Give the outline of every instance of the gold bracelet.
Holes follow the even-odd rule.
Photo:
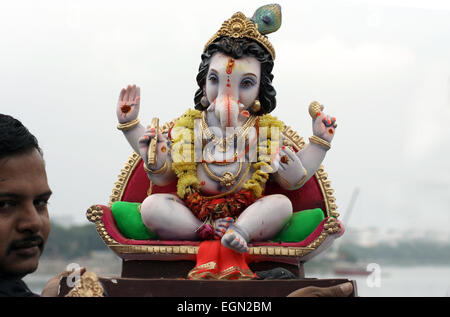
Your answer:
[[[148,173],[155,174],[161,174],[165,172],[166,172],[168,166],[167,159],[160,169],[156,170],[152,170],[146,167],[145,162],[143,165],[144,170]]]
[[[292,186],[291,186],[290,182],[285,179],[285,178],[278,174],[278,176],[284,184],[288,190],[293,190],[304,185],[305,181],[307,178],[307,170],[303,167],[302,167],[304,175],[302,177],[297,183]]]
[[[331,144],[330,143],[326,141],[321,138],[314,135],[310,137],[309,140],[312,143],[314,143],[320,146],[326,150],[329,150],[331,148]]]
[[[135,126],[139,124],[140,120],[137,118],[133,120],[125,123],[122,123],[118,124],[117,129],[122,131],[126,131],[130,130],[135,127]]]
[[[302,169],[303,167],[303,172],[304,174],[302,178],[294,185],[294,189],[296,187],[303,186],[304,182],[305,184],[305,179],[306,181],[308,174],[307,176],[307,171],[303,166]]]

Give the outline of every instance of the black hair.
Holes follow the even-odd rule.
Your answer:
[[[276,105],[276,91],[272,85],[273,75],[271,74],[274,64],[272,58],[268,51],[256,42],[250,39],[242,38],[220,37],[211,44],[208,47],[201,57],[202,61],[199,67],[199,72],[196,78],[198,84],[200,88],[196,91],[194,99],[195,109],[200,110],[204,109],[200,102],[203,95],[203,88],[206,82],[206,78],[210,64],[211,59],[214,53],[221,52],[235,59],[238,59],[244,56],[251,56],[256,58],[261,64],[261,78],[258,98],[261,105],[260,111],[252,114],[259,115],[269,113],[275,109]]]
[[[9,156],[25,153],[33,149],[37,149],[42,156],[42,151],[39,146],[38,142],[35,136],[31,134],[27,128],[18,120],[8,115],[0,114],[0,159]]]

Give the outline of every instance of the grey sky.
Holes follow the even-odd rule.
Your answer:
[[[278,105],[273,113],[306,138],[313,132],[307,108],[310,101],[317,100],[325,105],[325,111],[337,117],[339,127],[332,147],[324,163],[335,190],[339,210],[343,215],[355,186],[361,190],[349,225],[450,230],[450,174],[447,169],[449,153],[450,87],[450,5],[437,1],[281,1],[283,20],[281,29],[269,37],[277,53],[274,71]],[[132,150],[116,127],[115,106],[120,89],[133,82],[142,89],[141,120],[148,124],[154,115],[164,122],[171,120],[191,106],[196,86],[195,78],[204,44],[234,12],[241,11],[248,16],[267,1],[229,1],[225,4],[213,1],[12,1],[0,3],[0,80],[1,112],[16,116],[38,137],[45,152],[50,183],[54,194],[50,206],[53,219],[85,224],[85,210],[93,204],[108,202],[116,177]]]

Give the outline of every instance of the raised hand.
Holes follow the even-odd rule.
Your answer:
[[[335,129],[337,128],[336,119],[336,118],[325,114],[323,111],[319,111],[315,119],[313,119],[313,134],[329,142],[331,142],[333,138],[335,133]]]
[[[121,90],[118,101],[116,112],[119,123],[125,123],[133,120],[137,118],[138,116],[140,104],[140,88],[135,85],[128,85],[126,89],[125,88]]]

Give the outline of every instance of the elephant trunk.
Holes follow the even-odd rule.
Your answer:
[[[237,127],[239,123],[238,118],[240,109],[238,100],[229,95],[225,95],[216,99],[215,109],[215,113],[216,117],[220,120],[221,128],[232,127]]]

